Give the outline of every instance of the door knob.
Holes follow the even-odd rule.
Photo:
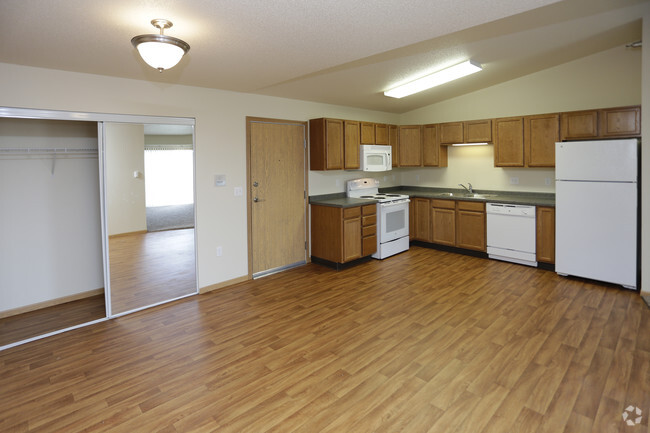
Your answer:
[[[259,201],[258,197],[254,197],[253,200],[254,202],[258,202]]]
[[[258,185],[259,185],[257,181],[256,180],[253,184],[254,187],[258,187]]]

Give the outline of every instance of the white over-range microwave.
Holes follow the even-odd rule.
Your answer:
[[[392,169],[392,147],[388,145],[360,145],[360,160],[361,170],[369,172],[373,172],[388,171]]]

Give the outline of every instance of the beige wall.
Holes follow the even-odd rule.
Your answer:
[[[145,196],[144,147],[144,125],[135,124],[107,123],[105,127],[105,150],[107,213],[108,236],[147,230]],[[137,178],[133,176],[135,170],[142,174]]]
[[[97,153],[81,154],[0,155],[0,313],[34,304],[97,290],[104,287],[100,215],[99,170]],[[82,122],[52,121],[16,119],[0,119],[0,148],[41,149],[97,149],[97,126]]]
[[[498,85],[403,114],[400,119],[400,124],[418,124],[547,113],[591,108],[641,104],[641,51],[618,47],[603,52]],[[455,187],[460,183],[470,182],[477,189],[549,192],[554,192],[554,169],[538,169],[496,168],[493,163],[494,151],[492,145],[477,147],[450,148],[448,167],[402,171],[401,182],[406,185],[417,185]],[[511,183],[514,177],[519,184]]]
[[[399,116],[393,114],[301,101],[208,89],[35,68],[0,63],[0,85],[1,105],[12,107],[145,115],[195,117],[197,220],[199,287],[204,287],[247,275],[248,270],[246,201],[245,197],[234,197],[233,187],[239,186],[246,187],[246,143],[245,122],[246,116],[277,118],[305,121],[318,117],[336,117],[388,123],[395,123]],[[228,187],[214,187],[214,174],[226,174]],[[223,257],[216,256],[216,246],[223,246]],[[318,188],[319,180],[313,180],[309,182]]]
[[[2,105],[28,108],[188,117],[196,118],[197,243],[200,287],[231,280],[247,274],[247,237],[245,197],[235,197],[232,187],[246,186],[245,116],[278,118],[304,121],[318,117],[331,117],[389,123],[428,123],[578,109],[590,107],[640,104],[640,52],[617,48],[509,82],[402,115],[398,115],[324,104],[193,87],[148,82],[4,64],[0,64]],[[544,182],[554,172],[545,169],[525,170],[492,168],[491,146],[480,149],[451,149],[448,169],[401,169],[378,175],[383,185],[414,184],[449,186],[469,181],[479,189],[509,189],[552,191]],[[331,173],[309,172],[310,195],[344,191],[344,180],[365,175],[357,170]],[[213,187],[214,174],[226,174],[228,187]],[[216,246],[223,246],[223,257],[216,257]],[[519,185],[509,185],[510,177],[519,177]]]

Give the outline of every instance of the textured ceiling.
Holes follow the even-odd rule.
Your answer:
[[[290,0],[167,0],[134,2],[129,0],[67,0],[63,2],[40,0],[0,0],[0,62],[270,95],[401,113],[537,71],[641,38],[641,15],[650,13],[650,0],[415,0],[403,2],[372,0],[361,2],[334,0],[317,2]],[[191,50],[176,68],[160,73],[145,65],[129,43],[134,35],[157,32],[149,23],[154,18],[167,18],[175,24],[166,34],[183,39],[191,45]],[[398,101],[382,95],[383,91],[423,74],[461,61],[470,58],[483,64],[484,72]]]

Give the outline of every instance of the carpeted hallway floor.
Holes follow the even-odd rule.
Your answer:
[[[146,207],[147,227],[148,232],[176,229],[194,228],[194,204],[186,204],[184,205],[177,205],[150,207]]]

